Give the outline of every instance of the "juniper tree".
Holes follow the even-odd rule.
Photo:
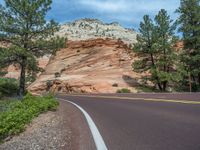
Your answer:
[[[52,0],[5,0],[5,6],[0,5],[0,41],[5,41],[10,44],[5,49],[5,47],[1,49],[0,58],[0,66],[4,67],[13,64],[19,64],[21,69],[20,79],[20,83],[19,92],[20,96],[24,95],[25,91],[25,85],[26,73],[30,73],[33,72],[38,71],[39,68],[36,59],[38,57],[44,56],[46,54],[55,52],[56,50],[65,45],[65,40],[62,38],[55,37],[54,33],[59,30],[59,24],[52,20],[47,22],[45,18],[47,13],[51,8]]]
[[[133,65],[133,66],[136,71],[145,72],[149,72],[150,74],[150,80],[157,85],[158,85],[160,91],[166,91],[167,85],[172,81],[176,79],[179,80],[178,75],[175,71],[175,66],[174,66],[177,59],[177,55],[175,53],[174,45],[176,41],[177,38],[174,36],[175,26],[166,11],[167,10],[161,9],[158,14],[153,21],[148,17],[150,16],[144,16],[144,20],[140,25],[140,30],[139,28],[140,33],[137,37],[138,43],[134,46],[134,51],[139,55],[140,59],[136,61]]]
[[[197,85],[198,85],[200,89],[200,0],[181,0],[180,6],[177,10],[177,11],[180,15],[178,19],[178,22],[180,26],[179,31],[183,33],[183,37],[184,47],[182,55],[182,61],[184,64],[185,69],[187,72],[189,80],[190,83],[192,79],[193,87],[193,91],[197,90]]]

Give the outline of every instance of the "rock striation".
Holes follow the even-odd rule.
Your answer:
[[[130,88],[135,93],[135,89],[129,87],[133,87],[137,83],[136,79],[140,76],[133,72],[131,65],[135,57],[130,49],[122,40],[104,39],[99,38],[95,39],[76,41],[67,41],[67,48],[58,51],[56,55],[50,59],[50,61],[46,67],[45,70],[38,78],[28,89],[33,93],[41,93],[45,92],[49,90],[53,92],[72,93],[80,92],[83,93],[115,93],[118,89],[125,88]]]

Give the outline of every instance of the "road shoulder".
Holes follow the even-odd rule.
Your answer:
[[[0,145],[0,149],[9,150],[27,149],[32,150],[38,149],[39,150],[58,150],[56,149],[63,150],[85,150],[85,149],[89,150],[93,150],[95,145],[94,146],[93,140],[86,122],[83,116],[79,110],[69,103],[60,101],[60,104],[58,110],[54,112],[48,112],[39,116],[35,119],[33,121],[30,125],[28,125],[25,131],[19,135],[7,140],[6,142]]]

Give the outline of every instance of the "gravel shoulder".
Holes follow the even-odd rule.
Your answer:
[[[57,150],[94,150],[95,148],[89,129],[84,117],[78,109],[72,105],[66,102],[60,101],[60,105],[58,110],[54,112],[49,112],[42,114],[34,120],[31,124],[27,126],[26,131],[17,136],[15,136],[11,139],[8,140],[4,143],[0,145],[0,150]]]

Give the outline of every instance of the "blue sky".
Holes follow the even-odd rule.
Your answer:
[[[153,17],[159,10],[163,8],[167,10],[170,15],[171,15],[172,19],[176,19],[177,15],[174,12],[179,5],[179,0],[53,0],[52,10],[49,12],[47,18],[50,19],[54,19],[59,22],[62,23],[71,21],[82,18],[96,18],[108,23],[117,21],[118,22],[125,27],[133,28],[137,29],[141,20],[142,20],[143,15],[148,14]],[[1,4],[4,0],[0,0]]]

